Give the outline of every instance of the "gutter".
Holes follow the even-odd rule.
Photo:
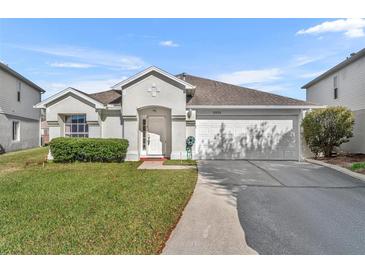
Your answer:
[[[365,48],[361,50],[354,54],[351,54],[351,57],[349,57],[343,61],[331,68],[317,77],[301,87],[301,89],[306,89],[317,83],[322,80],[333,74],[352,63],[356,61],[362,57],[365,56]]]
[[[17,72],[11,68],[7,65],[1,62],[0,63],[0,68],[4,70],[6,72],[10,74],[20,80],[26,83],[35,89],[42,94],[44,94],[46,91],[34,83]]]
[[[185,107],[195,109],[318,109],[326,107],[327,106],[309,105],[299,105],[295,106],[281,105],[188,105]]]

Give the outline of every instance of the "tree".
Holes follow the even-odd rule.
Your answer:
[[[326,157],[330,157],[334,148],[339,146],[344,143],[348,142],[353,135],[354,116],[350,110],[344,107],[328,107],[326,108],[313,110],[306,115],[302,122],[302,125],[304,133],[304,137],[310,149],[315,155],[316,158],[321,153]]]

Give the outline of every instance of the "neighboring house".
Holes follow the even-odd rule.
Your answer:
[[[304,111],[316,106],[307,102],[185,74],[175,76],[155,67],[151,67],[113,86],[111,90],[92,94],[88,94],[73,88],[68,88],[34,106],[46,110],[46,118],[48,123],[50,139],[61,136],[80,137],[124,138],[130,141],[126,160],[138,160],[145,157],[168,157],[174,159],[186,158],[186,137],[193,136],[197,139],[193,148],[193,157],[197,159],[265,159],[298,160],[302,157],[302,153],[299,122]]]
[[[307,101],[322,105],[335,106],[346,106],[354,112],[355,120],[354,133],[354,137],[350,139],[350,142],[342,145],[341,147],[344,151],[356,153],[365,153],[365,48],[360,51],[352,54],[345,60],[322,74],[302,87],[304,89],[306,89],[306,97]]]
[[[40,144],[40,109],[34,109],[33,106],[41,101],[41,94],[45,92],[43,89],[21,75],[6,65],[0,62],[0,149],[6,152],[9,151],[24,149],[39,146]]]

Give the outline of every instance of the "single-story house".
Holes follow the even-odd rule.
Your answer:
[[[90,94],[69,87],[34,106],[45,110],[50,139],[61,136],[78,137],[124,138],[130,140],[126,160],[133,160],[154,157],[165,157],[173,159],[183,159],[187,157],[186,140],[189,135],[195,137],[195,143],[192,150],[193,158],[198,159],[253,159],[298,160],[302,158],[302,143],[300,135],[300,122],[305,111],[316,106],[308,102],[198,77],[183,73],[175,76],[156,67],[150,67],[113,86],[111,90]]]

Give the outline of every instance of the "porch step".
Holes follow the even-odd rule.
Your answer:
[[[164,161],[170,159],[163,156],[159,157],[161,156],[157,157],[140,157],[140,160],[143,161]]]

